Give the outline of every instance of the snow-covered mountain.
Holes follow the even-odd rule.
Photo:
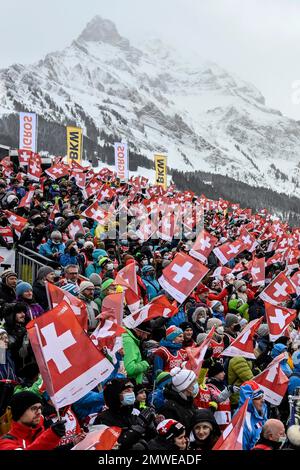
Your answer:
[[[126,138],[132,150],[152,159],[155,151],[167,152],[169,167],[188,171],[199,170],[227,175],[255,186],[262,186],[300,197],[300,123],[282,115],[279,111],[267,107],[263,96],[254,86],[229,73],[215,64],[179,57],[177,51],[163,45],[159,40],[134,48],[126,38],[121,37],[113,23],[96,16],[73,43],[62,51],[51,53],[35,64],[26,66],[17,64],[0,71],[0,118],[22,109],[36,112],[47,120],[65,125],[71,122],[81,124],[89,138],[103,145],[106,136],[110,136],[112,140]]]

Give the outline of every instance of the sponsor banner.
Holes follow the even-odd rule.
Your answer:
[[[77,127],[72,127],[68,126],[67,129],[67,151],[68,163],[70,164],[73,162],[80,164],[82,159],[82,154],[83,140],[82,129]]]
[[[156,177],[155,184],[163,187],[164,190],[168,189],[167,188],[167,156],[158,154],[155,154],[154,157],[155,161],[155,165]]]
[[[19,145],[19,149],[35,152],[33,153],[37,152],[37,117],[35,113],[30,113],[20,112],[20,122]]]
[[[127,143],[123,142],[121,143],[115,143],[114,147],[115,151],[115,165],[117,176],[121,181],[127,181],[129,177],[129,166],[128,151],[128,147]]]

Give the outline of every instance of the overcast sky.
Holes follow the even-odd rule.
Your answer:
[[[181,49],[196,50],[204,58],[215,62],[253,84],[263,93],[269,106],[279,109],[285,114],[294,118],[300,120],[300,104],[293,97],[293,82],[300,90],[300,0],[150,0],[83,0],[52,0],[48,3],[37,0],[0,0],[1,41],[0,46],[0,68],[6,67],[14,63],[30,63],[38,60],[48,53],[63,48],[72,42],[94,15],[98,14],[115,22],[120,34],[135,42],[146,37],[157,37]]]

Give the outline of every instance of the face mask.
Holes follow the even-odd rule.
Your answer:
[[[199,322],[202,324],[205,324],[206,320],[205,318],[200,318]]]
[[[281,443],[282,446],[284,444],[286,440],[286,436],[281,436],[280,438],[279,436],[278,442]]]
[[[81,238],[82,239],[78,239],[78,244],[79,242],[82,246],[85,242],[85,240]]]
[[[196,381],[193,386],[192,395],[194,398],[198,395],[199,389],[199,385]]]
[[[247,287],[246,286],[242,286],[240,289],[240,292],[244,293],[245,291],[246,293]]]
[[[125,394],[124,394],[123,398],[121,402],[122,405],[127,406],[132,406],[134,404],[135,400],[135,396],[134,392],[130,392]]]
[[[107,270],[113,270],[114,266],[113,263],[109,263],[108,265],[107,263]]]

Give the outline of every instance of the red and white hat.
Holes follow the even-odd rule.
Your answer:
[[[185,430],[185,429],[184,425],[179,422],[172,419],[165,419],[159,423],[156,429],[157,429],[158,434],[166,439],[170,439],[173,437],[177,437],[181,435]]]

